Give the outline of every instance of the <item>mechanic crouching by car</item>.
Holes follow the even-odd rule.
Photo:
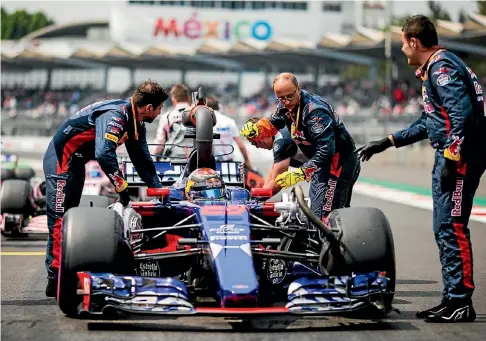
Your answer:
[[[399,148],[428,138],[435,149],[435,161],[432,172],[433,229],[440,256],[444,286],[442,302],[437,306],[417,313],[415,317],[424,318],[428,322],[473,322],[476,317],[471,298],[475,287],[473,280],[473,259],[468,223],[472,208],[474,196],[486,166],[486,121],[484,109],[482,88],[476,75],[460,58],[439,46],[437,32],[432,22],[422,14],[409,18],[402,29],[402,50],[408,60],[408,64],[419,66],[415,75],[422,80],[422,92],[424,107],[421,117],[409,126],[390,135],[379,141],[373,141],[359,149],[359,157],[364,161],[392,146]]]
[[[48,275],[46,294],[49,298],[57,295],[57,280],[60,258],[62,219],[65,212],[70,208],[78,206],[82,195],[85,176],[85,164],[92,159],[97,161],[114,186],[120,197],[120,202],[125,206],[129,206],[130,198],[127,188],[127,183],[120,171],[116,153],[117,147],[124,144],[138,174],[148,187],[162,187],[147,146],[145,122],[151,123],[159,114],[168,95],[160,85],[154,82],[148,81],[141,84],[130,98],[101,101],[92,104],[82,109],[62,123],[50,143],[45,155],[43,164],[46,181],[47,216],[49,232],[45,262]]]
[[[285,172],[291,167],[298,168],[302,166],[308,159],[299,149],[296,143],[292,139],[289,131],[286,126],[278,132],[275,136],[254,139],[250,138],[246,139],[257,148],[272,150],[273,154],[273,163],[265,178],[264,188],[272,188],[272,194],[276,195],[282,188],[277,184],[275,180],[277,176]],[[247,122],[257,123],[260,118],[252,117]],[[351,196],[347,198],[349,203]]]
[[[333,109],[322,97],[302,90],[295,76],[291,73],[282,73],[276,77],[273,83],[273,89],[277,98],[278,105],[275,113],[268,118],[264,118],[255,123],[247,122],[240,131],[242,135],[255,141],[274,136],[278,133],[280,129],[287,128],[290,132],[291,138],[299,147],[302,152],[309,160],[295,170],[283,172],[276,177],[275,182],[282,188],[288,188],[302,181],[310,181],[310,187],[309,196],[311,200],[311,209],[317,217],[324,221],[332,209],[345,207],[360,169],[360,165],[356,154],[354,141]]]

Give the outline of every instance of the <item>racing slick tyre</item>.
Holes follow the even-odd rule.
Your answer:
[[[14,177],[13,169],[7,168],[1,168],[1,180],[2,182],[8,180],[13,179]]]
[[[23,216],[23,219],[29,219],[29,216],[34,213],[34,208],[30,200],[30,196],[32,188],[28,181],[11,179],[3,182],[0,193],[1,213],[2,214],[6,213]],[[19,227],[15,222],[15,226],[11,226],[10,223],[4,222],[5,226],[1,233],[6,237],[21,237],[23,238],[28,237],[28,234],[20,232]]]
[[[75,207],[67,211],[63,219],[62,232],[62,246],[57,299],[61,311],[69,317],[78,317],[78,308],[84,297],[77,294],[78,286],[77,271],[102,272],[121,274],[128,274],[132,272],[128,267],[131,255],[128,247],[123,241],[123,222],[121,216],[115,211],[97,207]]]
[[[1,213],[22,214],[27,217],[33,212],[33,208],[29,198],[32,189],[30,183],[24,180],[11,179],[3,182],[0,194],[1,209]]]
[[[29,167],[24,167],[26,168],[15,168],[14,171],[14,177],[17,179],[28,181],[36,175],[34,170],[33,169]]]
[[[366,207],[352,207],[348,208],[337,209],[331,212],[327,219],[332,228],[342,231],[341,246],[341,251],[345,265],[340,262],[335,262],[333,268],[329,273],[336,274],[342,274],[343,270],[347,272],[362,272],[385,271],[389,281],[388,289],[393,293],[395,289],[396,274],[394,242],[390,225],[388,220],[382,211],[376,208]],[[385,298],[384,304],[390,309],[394,294],[392,294]]]
[[[81,198],[80,202],[79,207],[95,207],[106,208],[114,202],[111,198],[105,196],[87,195],[83,195]]]

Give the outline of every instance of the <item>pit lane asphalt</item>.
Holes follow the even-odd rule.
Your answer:
[[[392,313],[389,318],[381,322],[333,318],[304,320],[286,319],[264,319],[248,324],[240,322],[228,322],[221,318],[182,318],[175,320],[148,320],[110,321],[75,320],[64,317],[56,305],[55,300],[44,297],[45,280],[44,259],[42,255],[32,256],[6,256],[5,252],[43,252],[45,243],[43,238],[35,240],[7,240],[2,238],[1,340],[127,340],[136,338],[140,340],[190,339],[215,341],[224,340],[324,340],[338,338],[349,340],[460,340],[482,340],[486,334],[486,252],[483,246],[486,237],[486,224],[470,223],[475,261],[474,273],[477,289],[474,296],[474,302],[478,317],[475,323],[448,325],[429,324],[414,318],[415,311],[439,302],[441,287],[439,261],[431,229],[431,212],[356,195],[352,201],[352,206],[371,206],[381,208],[389,219],[393,229],[396,250],[397,272],[397,290],[394,304],[402,314]]]
[[[440,301],[442,287],[438,254],[431,229],[432,212],[362,196],[354,195],[351,206],[370,206],[382,209],[388,218],[393,230],[396,251],[397,273],[397,284],[394,305],[402,314],[391,313],[387,319],[380,321],[334,318],[319,318],[298,320],[293,318],[260,319],[249,323],[226,321],[222,318],[195,317],[163,320],[156,319],[105,321],[67,319],[59,310],[54,299],[45,298],[44,291],[46,282],[44,264],[45,239],[41,237],[18,240],[1,238],[1,340],[71,340],[183,340],[187,339],[219,341],[234,340],[320,340],[342,339],[349,340],[483,340],[486,332],[486,250],[483,246],[486,239],[486,224],[474,222],[470,223],[475,263],[474,272],[476,288],[474,304],[478,316],[475,323],[446,325],[442,324],[428,324],[414,317],[415,311],[433,306]],[[6,252],[24,253],[33,255],[5,255]],[[263,172],[267,167],[262,163],[255,166]]]

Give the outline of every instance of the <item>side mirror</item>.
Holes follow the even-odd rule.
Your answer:
[[[147,196],[152,197],[168,197],[170,194],[170,188],[166,188],[168,187],[164,188],[147,188],[146,193]]]

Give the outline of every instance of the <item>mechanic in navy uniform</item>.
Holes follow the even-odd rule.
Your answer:
[[[275,181],[278,175],[288,171],[289,167],[298,168],[303,166],[309,159],[302,153],[297,145],[292,139],[289,131],[286,126],[274,136],[257,139],[248,138],[249,142],[256,147],[273,151],[273,163],[266,177],[265,181],[264,188],[272,188],[273,195],[279,193],[282,188]],[[355,174],[351,182],[351,186],[338,180],[336,187],[337,197],[347,198],[344,202],[344,207],[350,207],[353,186],[359,175],[360,169],[359,164]],[[259,118],[253,117],[248,122],[258,123]],[[343,201],[334,203],[341,205]],[[341,208],[341,207],[332,207],[332,209]]]
[[[65,121],[57,131],[50,143],[45,155],[43,164],[46,181],[47,216],[49,232],[46,256],[46,266],[48,274],[47,297],[55,297],[57,290],[57,274],[59,269],[61,242],[62,217],[69,208],[78,206],[83,190],[85,175],[85,164],[91,160],[96,160],[115,187],[120,197],[120,202],[125,206],[129,205],[130,197],[127,188],[127,183],[119,169],[116,151],[118,146],[125,144],[129,156],[142,180],[150,187],[162,187],[147,146],[145,122],[151,123],[159,114],[168,95],[162,87],[154,82],[149,81],[141,84],[131,98],[101,101],[87,106]]]
[[[247,122],[240,131],[242,135],[255,141],[274,136],[283,128],[287,128],[293,141],[308,159],[303,165],[293,170],[283,172],[274,179],[281,188],[288,188],[302,181],[310,181],[309,197],[311,201],[311,209],[318,218],[324,221],[331,211],[336,208],[345,207],[348,200],[348,194],[358,175],[360,168],[360,164],[356,154],[354,141],[342,122],[329,103],[319,96],[308,92],[301,88],[295,76],[291,73],[282,73],[276,77],[273,83],[273,89],[277,98],[278,104],[276,111],[273,115],[260,119],[257,123]]]
[[[474,321],[476,316],[471,299],[474,289],[472,251],[468,223],[472,208],[474,195],[486,166],[486,124],[482,88],[476,75],[460,58],[439,46],[436,30],[432,22],[425,16],[419,15],[409,18],[402,29],[402,50],[408,59],[408,64],[420,66],[415,75],[422,80],[422,92],[424,108],[420,118],[405,129],[397,131],[380,141],[372,141],[360,149],[359,156],[365,162],[374,154],[382,152],[393,145],[398,148],[429,138],[432,147],[436,149],[434,166],[432,171],[433,221],[433,229],[439,250],[444,286],[442,302],[437,306],[417,313],[416,316],[430,322],[463,322]]]

